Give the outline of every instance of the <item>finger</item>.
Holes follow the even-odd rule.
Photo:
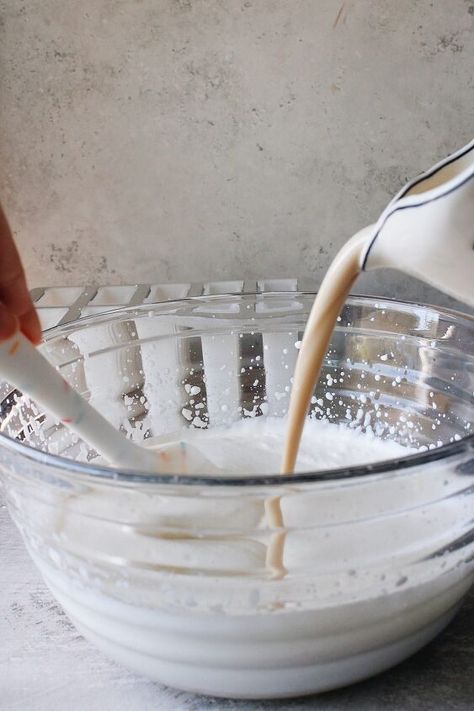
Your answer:
[[[37,312],[35,308],[31,308],[26,314],[22,314],[19,319],[20,323],[20,328],[23,333],[34,345],[38,345],[42,339],[42,334],[41,327]]]
[[[24,273],[19,255],[17,250],[6,218],[0,206],[0,300],[13,316],[17,316],[20,321],[24,320],[26,329],[35,343],[41,338],[38,319],[31,312],[35,310],[27,287]]]
[[[13,280],[23,276],[23,271],[20,258],[14,242],[12,234],[9,225],[1,207],[0,209],[0,285],[11,284]]]
[[[17,320],[4,305],[0,303],[0,342],[1,342],[9,338],[17,331],[18,327],[18,322]]]
[[[26,285],[25,277],[22,271],[16,271],[2,282],[0,279],[0,299],[5,306],[16,316],[20,316],[29,312],[33,307],[30,295]]]

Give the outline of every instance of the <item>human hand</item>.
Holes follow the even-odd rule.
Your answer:
[[[19,329],[36,346],[41,340],[41,329],[37,313],[31,300],[27,287],[24,271],[5,215],[0,206],[0,342],[10,337]]]

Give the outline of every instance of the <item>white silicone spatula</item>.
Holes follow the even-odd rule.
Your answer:
[[[187,462],[191,452],[191,446],[184,442],[178,442],[155,449],[142,447],[125,438],[76,391],[72,388],[56,369],[21,333],[17,332],[14,336],[0,344],[0,374],[10,383],[41,405],[68,428],[77,434],[100,454],[104,456],[110,464],[123,469],[170,474],[187,473]],[[194,464],[201,459],[204,467],[205,461],[202,454],[196,451],[197,458],[193,457]]]

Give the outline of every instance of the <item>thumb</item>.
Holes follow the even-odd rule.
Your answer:
[[[0,342],[4,341],[13,335],[17,331],[18,327],[18,321],[16,317],[12,315],[5,305],[0,302]]]

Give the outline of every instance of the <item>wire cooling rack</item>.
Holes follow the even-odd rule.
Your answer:
[[[39,314],[43,330],[48,329],[61,324],[65,324],[82,317],[127,306],[137,306],[142,304],[159,302],[198,296],[235,293],[260,293],[276,291],[290,292],[295,291],[313,291],[316,287],[315,283],[294,278],[277,279],[217,281],[199,283],[186,283],[156,284],[146,283],[114,286],[110,285],[90,286],[67,286],[39,287],[31,290],[31,295]]]

